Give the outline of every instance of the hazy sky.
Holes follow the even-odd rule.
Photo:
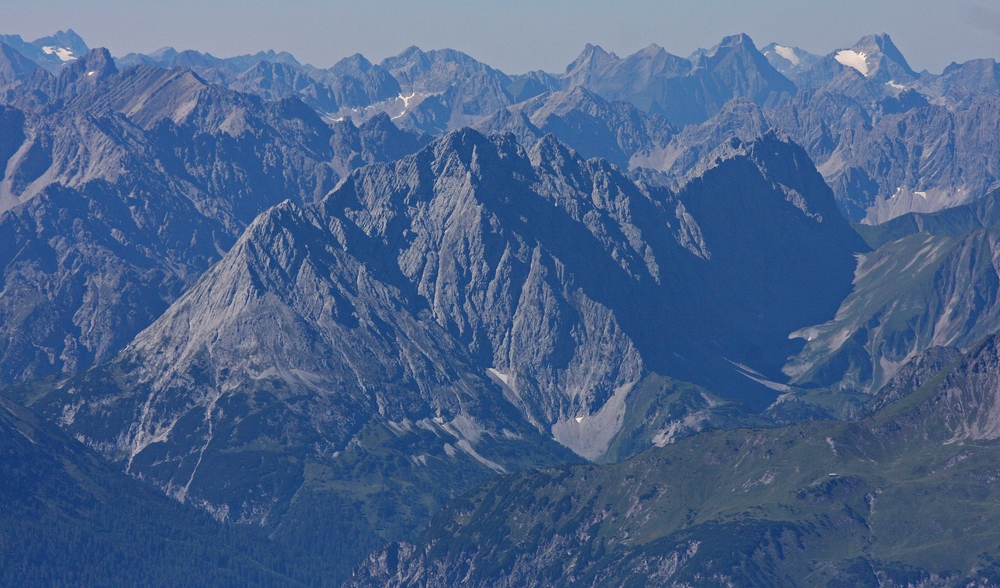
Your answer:
[[[774,40],[821,54],[853,45],[862,35],[887,31],[916,70],[938,71],[951,62],[980,57],[1000,57],[1000,0],[754,0],[730,0],[601,2],[589,0],[435,0],[303,1],[231,0],[92,0],[86,1],[0,0],[0,33],[20,34],[28,41],[71,27],[93,47],[106,46],[115,56],[134,51],[147,53],[167,45],[180,49],[196,49],[224,57],[266,49],[287,50],[303,62],[326,68],[343,57],[360,51],[374,62],[414,44],[426,49],[448,47],[458,49],[507,72],[516,73],[537,69],[558,72],[577,56],[587,41],[623,56],[653,43],[685,57],[697,48],[715,45],[724,35],[746,31],[760,47]]]

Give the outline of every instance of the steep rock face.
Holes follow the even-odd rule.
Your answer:
[[[648,170],[658,172],[655,176],[668,185],[683,184],[686,175],[696,168],[702,160],[720,147],[731,141],[749,143],[765,135],[771,128],[763,110],[749,99],[738,98],[730,101],[717,113],[704,123],[685,127],[672,137],[668,143],[655,146],[644,153],[638,151],[631,159],[633,170],[641,174]]]
[[[750,366],[774,379],[784,361],[778,358],[797,344],[782,341],[781,333],[810,314],[829,316],[850,289],[847,284],[855,266],[854,254],[867,249],[838,213],[834,199],[804,151],[770,133],[763,139],[736,147],[728,146],[720,153],[705,160],[710,169],[688,183],[678,195],[690,215],[697,220],[710,257],[706,262],[706,291],[698,297],[700,320],[689,328],[700,331],[703,343],[722,351],[724,358]]]
[[[588,44],[580,55],[573,63],[569,64],[563,77],[564,83],[570,87],[583,86],[608,99],[628,99],[647,112],[656,100],[655,95],[643,96],[660,80],[671,79],[688,74],[693,66],[689,61],[673,55],[656,45],[652,45],[624,59],[599,47]]]
[[[546,584],[556,586],[612,586],[653,581],[665,586],[719,586],[896,585],[957,586],[990,585],[996,573],[996,546],[969,552],[970,541],[984,546],[996,544],[995,476],[999,349],[994,336],[964,354],[939,351],[906,379],[919,387],[863,421],[811,423],[768,431],[750,430],[703,434],[646,453],[626,463],[602,467],[588,466],[529,472],[493,481],[443,510],[415,544],[392,544],[366,559],[347,586],[513,586],[536,581],[542,573]]]
[[[274,502],[288,500],[283,480],[273,489],[267,477],[245,483],[263,485],[243,495],[245,488],[221,488],[213,468],[224,466],[224,451],[243,449],[254,454],[254,439],[281,447],[281,453],[327,455],[347,450],[348,442],[373,420],[411,430],[415,421],[443,433],[457,426],[455,443],[486,471],[506,469],[474,451],[486,430],[505,443],[504,427],[514,438],[527,432],[509,409],[493,406],[501,397],[499,387],[473,372],[459,347],[401,291],[381,281],[344,249],[348,242],[330,241],[327,231],[344,232],[288,202],[259,217],[229,253],[159,319],[135,339],[114,364],[63,387],[62,424],[125,465],[132,474],[155,481],[176,498],[204,504],[224,518],[247,521],[266,517]],[[86,387],[103,372],[124,372],[124,386],[98,393]]]
[[[886,34],[862,38],[853,48],[835,51],[795,77],[802,91],[787,103],[766,111],[769,121],[805,147],[836,194],[842,210],[850,219],[875,224],[909,212],[932,212],[978,199],[996,188],[995,160],[996,94],[990,81],[991,67],[987,62],[970,62],[965,66],[952,65],[942,76],[917,75]]]
[[[773,137],[719,154],[719,160],[677,194],[633,185],[616,170],[596,161],[584,162],[550,137],[539,142],[526,160],[513,145],[497,147],[473,132],[451,136],[447,144],[393,167],[373,166],[351,177],[324,202],[326,213],[358,226],[390,247],[376,255],[394,260],[432,308],[438,321],[468,347],[479,365],[498,372],[524,411],[540,424],[586,422],[640,373],[639,366],[684,379],[700,378],[711,389],[743,390],[754,383],[735,373],[719,354],[780,379],[780,367],[798,344],[786,339],[794,324],[809,324],[808,315],[829,317],[848,290],[854,264],[853,253],[866,247],[838,214],[829,193],[802,151]],[[708,381],[697,367],[717,364],[717,380]],[[780,264],[750,264],[752,259],[784,259]],[[756,346],[768,332],[768,353]]]
[[[629,403],[661,404],[632,389],[652,371],[697,381],[761,410],[777,396],[766,385],[797,345],[787,333],[831,314],[849,284],[854,252],[863,245],[837,213],[829,193],[801,150],[773,136],[723,152],[677,194],[636,185],[604,161],[582,159],[549,136],[527,153],[510,137],[487,138],[468,129],[452,134],[400,162],[371,165],[355,172],[313,210],[284,205],[257,220],[240,244],[108,368],[121,381],[112,392],[99,392],[100,375],[85,376],[84,393],[68,384],[45,402],[49,410],[98,447],[138,468],[180,498],[199,486],[207,504],[253,519],[256,506],[238,507],[239,488],[222,501],[209,480],[201,488],[191,469],[211,442],[218,403],[253,397],[276,398],[284,421],[299,422],[290,406],[292,391],[314,399],[306,414],[328,414],[315,425],[335,452],[367,426],[372,413],[396,423],[444,411],[483,419],[482,414],[444,403],[429,391],[459,387],[451,366],[463,366],[461,383],[480,378],[473,387],[499,390],[535,428],[592,460],[605,454],[630,420]],[[672,421],[653,420],[642,435],[672,439]],[[703,395],[686,405],[696,412],[720,404]],[[243,408],[222,409],[221,416],[261,408],[249,401]]]
[[[68,62],[57,70],[54,74],[42,68],[36,68],[21,76],[20,82],[8,87],[2,98],[5,103],[26,110],[56,110],[79,95],[95,87],[118,71],[108,51],[102,48],[92,50]]]
[[[554,92],[562,89],[562,82],[558,76],[540,70],[529,72],[525,74],[509,76],[512,82],[506,89],[515,103],[523,102],[546,92]]]
[[[115,74],[105,52],[95,50],[53,76],[44,71],[18,86],[17,96],[33,98],[19,108],[3,107],[1,151],[5,170],[0,181],[0,230],[11,245],[3,262],[2,320],[0,379],[10,382],[60,371],[73,372],[109,358],[158,315],[212,263],[218,260],[257,213],[287,198],[300,203],[316,200],[332,188],[340,175],[366,162],[389,159],[418,149],[422,140],[379,119],[359,130],[347,121],[335,132],[310,109],[295,99],[270,102],[207,84],[191,72],[142,66]]]
[[[331,140],[334,156],[331,165],[340,177],[345,177],[353,170],[372,163],[394,161],[416,152],[432,141],[430,136],[402,130],[393,123],[388,115],[384,114],[374,116],[356,127],[350,119],[332,123],[333,135]]]
[[[354,562],[383,541],[410,537],[443,503],[495,474],[575,460],[570,452],[541,436],[505,398],[500,383],[489,380],[406,283],[382,265],[368,265],[349,252],[367,250],[367,237],[350,226],[287,202],[260,216],[225,257],[113,361],[66,381],[33,405],[133,475],[156,484],[174,498],[203,508],[224,521],[264,524],[279,540],[298,545],[310,536],[307,553],[328,561],[331,586],[342,580]],[[339,523],[316,540],[316,512]]]
[[[917,86],[920,91],[936,99],[942,99],[949,105],[959,105],[962,101],[979,93],[1000,94],[1000,69],[994,59],[975,59],[959,64],[954,62],[944,69],[940,76],[925,76],[921,78]]]
[[[349,107],[353,108],[362,107],[397,97],[401,94],[400,84],[385,68],[373,64],[359,54],[343,59],[327,70],[315,70],[310,72],[311,76],[330,87],[333,99],[338,108]],[[329,112],[336,111],[332,107]]]
[[[317,82],[300,69],[290,64],[262,60],[249,69],[237,75],[234,81],[229,84],[229,88],[239,91],[257,94],[267,100],[275,100],[298,94],[309,92],[317,93],[309,87]],[[316,94],[321,98],[323,94]]]
[[[163,198],[162,185],[138,181],[130,184],[123,201],[119,192],[98,181],[79,191],[52,186],[27,203],[0,216],[0,230],[10,247],[4,249],[0,316],[4,316],[0,333],[0,364],[5,382],[41,377],[56,371],[76,371],[111,357],[162,312],[173,300],[233,242],[223,226],[203,216],[184,198]],[[148,230],[155,220],[156,231]]]
[[[426,300],[437,321],[464,343],[483,368],[492,368],[536,422],[548,423],[597,410],[615,390],[636,381],[641,376],[641,360],[611,311],[586,292],[591,276],[574,277],[578,266],[567,265],[593,251],[593,263],[609,264],[604,246],[621,246],[620,272],[633,272],[637,279],[650,279],[640,239],[630,244],[613,216],[602,210],[607,204],[584,197],[594,189],[596,198],[618,198],[627,211],[630,196],[656,207],[621,175],[598,163],[593,167],[572,156],[553,140],[538,146],[533,163],[513,142],[494,144],[475,132],[468,131],[451,135],[417,157],[391,167],[372,167],[350,178],[323,203],[327,213],[344,219],[390,248],[372,252],[372,259],[396,259],[402,274]],[[576,234],[574,258],[567,260],[569,230]],[[578,223],[592,216],[594,236]],[[556,386],[566,389],[566,394],[550,394]],[[553,234],[543,235],[539,227],[548,226]],[[568,219],[562,208],[571,206]],[[597,240],[603,233],[606,245]]]
[[[928,423],[934,426],[934,437],[945,436],[944,443],[974,443],[978,441],[992,441],[1000,438],[1000,365],[1000,346],[994,334],[968,350],[962,358],[956,360],[938,372],[937,379],[928,381],[926,387],[932,393],[916,414],[910,415],[903,426],[913,426],[917,422]],[[916,401],[923,400],[918,393]],[[918,388],[918,392],[927,392]]]

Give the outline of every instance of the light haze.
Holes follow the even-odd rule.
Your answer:
[[[352,1],[179,0],[170,2],[105,0],[59,2],[52,0],[0,0],[0,34],[20,34],[28,41],[62,29],[73,28],[92,47],[105,46],[118,56],[131,52],[148,53],[167,45],[180,49],[195,49],[223,57],[271,49],[291,52],[302,62],[326,68],[345,56],[359,52],[376,62],[413,44],[425,49],[452,47],[512,74],[537,69],[560,73],[588,41],[624,56],[654,42],[683,57],[700,47],[710,47],[726,35],[747,32],[759,47],[774,41],[820,54],[852,45],[865,34],[888,32],[916,71],[927,69],[936,73],[951,62],[981,57],[997,57],[1000,52],[1000,0],[974,2],[929,0],[839,0],[831,3],[794,0],[732,0],[599,2],[590,0],[494,0],[462,2],[452,0]]]

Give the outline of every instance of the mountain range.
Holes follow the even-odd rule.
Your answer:
[[[407,50],[376,65],[358,54],[322,70],[275,51],[228,58],[170,48],[116,58],[67,31],[29,43],[14,35],[0,37],[0,345],[0,446],[5,456],[5,582],[23,585],[189,584],[236,585],[810,585],[990,586],[998,576],[993,497],[998,313],[996,133],[1000,92],[990,60],[951,65],[940,75],[914,72],[886,34],[822,56],[736,34],[685,59],[654,45],[624,58],[591,45],[562,73],[506,74],[455,50]],[[57,555],[81,543],[97,558]],[[178,559],[191,558],[191,572],[182,582]],[[115,573],[114,559],[136,560]]]

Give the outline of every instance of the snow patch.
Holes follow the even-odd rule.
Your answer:
[[[511,381],[512,377],[511,374],[506,374],[500,371],[495,368],[488,368],[487,372],[502,383],[509,388],[511,387]]]
[[[50,55],[55,54],[61,61],[65,62],[74,60],[76,58],[71,50],[68,48],[53,46],[44,46],[42,49],[44,53]]]
[[[863,52],[858,52],[851,50],[841,50],[836,53],[835,60],[843,65],[856,69],[863,75],[868,76],[869,68],[866,60],[868,56]]]
[[[788,393],[794,391],[790,386],[769,380],[762,374],[743,364],[724,358],[728,362],[736,368],[738,373],[772,390],[783,393]]]
[[[800,59],[796,54],[793,48],[777,45],[775,45],[774,49],[777,54],[782,57],[789,61],[796,66],[800,64]]]
[[[898,90],[902,90],[906,88],[906,86],[895,82],[895,81],[892,80],[888,82],[887,81],[886,85]]]
[[[480,455],[467,440],[463,439],[457,442],[458,447],[477,461],[495,472],[499,474],[507,474],[508,472],[504,467]]]

